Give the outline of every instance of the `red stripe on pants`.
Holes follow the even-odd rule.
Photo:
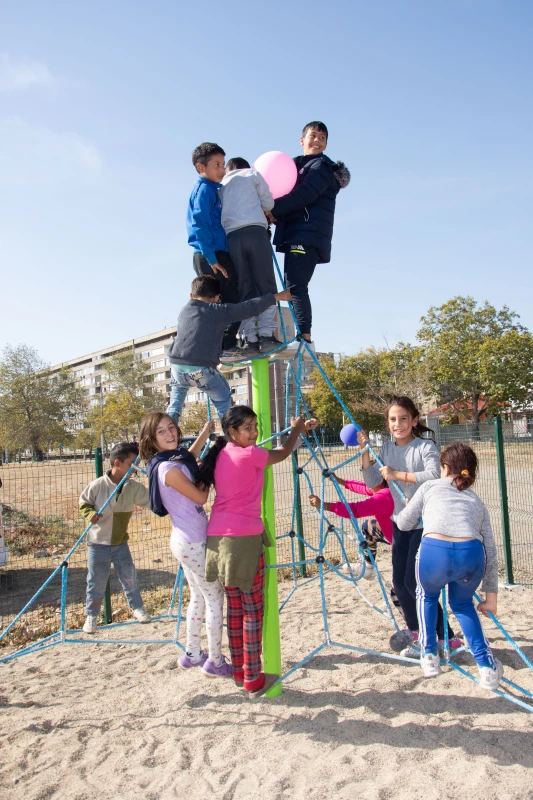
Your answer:
[[[265,563],[265,557],[263,553],[260,558],[257,571],[250,592],[244,592],[237,587],[226,586],[227,606],[227,628],[232,664],[235,671],[244,671],[245,682],[257,680],[261,673],[262,633],[264,609]]]

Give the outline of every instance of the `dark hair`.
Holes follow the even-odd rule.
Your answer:
[[[205,167],[212,156],[219,154],[225,157],[225,152],[217,143],[205,142],[195,148],[192,154],[192,161],[193,165],[197,170],[197,164],[200,163]]]
[[[193,280],[191,286],[191,292],[194,297],[204,297],[213,298],[221,294],[221,287],[219,279],[214,276],[208,275],[201,275]]]
[[[477,474],[478,462],[477,456],[471,447],[461,442],[454,442],[448,446],[440,453],[439,458],[441,466],[447,466],[451,475],[455,476],[452,483],[454,483],[459,491],[463,491],[469,488],[474,483]]]
[[[420,413],[416,407],[412,399],[406,396],[392,396],[389,401],[385,410],[385,418],[388,424],[389,412],[393,405],[398,405],[399,406],[409,413],[413,419],[419,417]],[[434,438],[434,433],[431,429],[419,422],[412,428],[412,432],[415,437],[421,438],[423,433],[429,433],[432,438]]]
[[[133,442],[124,442],[116,444],[111,450],[109,458],[112,468],[116,459],[122,463],[131,455],[135,455],[136,458],[139,454],[139,447],[137,443]]]
[[[323,122],[319,121],[313,121],[306,124],[302,131],[302,137],[305,137],[306,133],[311,129],[314,129],[318,131],[326,134],[326,140],[328,137],[328,130],[326,126]]]
[[[236,157],[231,159],[227,162],[226,167],[227,171],[231,171],[241,169],[250,168],[250,164],[244,158]]]
[[[178,446],[182,439],[182,433],[179,427],[173,418],[166,413],[154,411],[148,414],[143,420],[140,427],[140,441],[139,450],[141,458],[146,462],[159,451],[156,442],[156,432],[159,425],[164,418],[168,418],[176,428],[178,436]]]
[[[202,484],[209,488],[214,484],[214,473],[217,459],[220,452],[226,445],[230,439],[229,432],[230,427],[236,429],[242,425],[251,418],[255,419],[257,415],[250,407],[242,405],[238,405],[232,407],[225,412],[221,420],[221,424],[224,435],[217,437],[203,460],[199,470],[198,476],[195,482],[198,485]]]

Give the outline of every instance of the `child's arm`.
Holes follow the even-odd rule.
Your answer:
[[[214,249],[211,221],[212,200],[210,191],[205,185],[201,185],[198,190],[195,196],[192,212],[192,221],[191,228],[194,233],[199,246],[203,255],[211,266],[214,274],[221,272],[227,278],[228,276],[226,270],[218,263]]]
[[[174,467],[165,473],[165,485],[169,486],[198,505],[204,505],[207,501],[209,489],[201,489],[191,482],[178,467]]]
[[[424,505],[426,483],[417,490],[406,506],[399,514],[396,519],[396,524],[399,529],[403,531],[413,530],[420,527],[420,520]]]
[[[357,503],[347,503],[355,518],[371,517],[383,512],[383,499],[377,496],[373,496],[367,500],[361,501]],[[351,518],[344,502],[324,502],[324,511],[330,511],[341,517]],[[320,508],[320,499],[314,495],[310,495],[310,504],[316,508]]]
[[[79,506],[80,512],[87,522],[94,524],[100,519],[100,515],[95,511],[94,502],[94,496],[92,490],[91,483],[84,490],[80,496],[79,501]]]
[[[362,494],[366,496],[372,497],[373,493],[366,485],[363,481],[349,480],[345,480],[342,485],[347,489],[352,492],[358,494]],[[338,483],[339,481],[338,477],[337,479]]]
[[[435,444],[428,439],[428,444],[424,449],[422,456],[424,469],[416,472],[410,472],[399,470],[395,470],[387,466],[380,468],[380,472],[384,480],[417,484],[422,484],[429,480],[439,479],[440,475],[440,468],[438,451]]]
[[[368,435],[362,430],[357,432],[357,438],[358,444],[360,448],[365,448],[369,441]],[[361,458],[362,462],[362,470],[371,468],[370,458],[368,450],[365,450],[362,454]]]
[[[199,458],[202,450],[209,437],[210,433],[214,431],[215,427],[214,421],[208,421],[204,426],[201,431],[199,435],[192,445],[189,447],[189,451],[195,458]]]
[[[291,432],[286,441],[281,447],[268,451],[267,466],[279,463],[287,458],[295,448],[300,434],[304,433],[319,426],[316,419],[305,420],[300,416],[297,418],[291,418]]]
[[[147,487],[143,484],[138,481],[134,480],[135,481],[128,481],[128,486],[132,489],[133,493],[134,504],[141,507],[149,507],[149,491]]]
[[[485,551],[485,555],[486,565],[481,588],[486,594],[486,603],[489,599],[489,595],[493,595],[494,610],[492,607],[492,603],[479,609],[483,614],[486,610],[496,614],[496,597],[498,590],[498,568],[497,551],[488,512],[485,506],[483,519],[480,531],[483,538],[483,544]]]
[[[276,199],[272,211],[273,216],[276,218],[284,216],[296,210],[304,207],[314,202],[321,194],[325,192],[329,185],[331,180],[330,168],[320,159],[316,159],[316,162],[312,164],[301,182],[289,193],[280,198]]]
[[[266,181],[260,173],[256,172],[256,186],[261,206],[264,212],[270,212],[274,205],[274,200]]]
[[[267,295],[238,303],[232,304],[232,303],[217,305],[216,308],[218,312],[224,314],[224,318],[228,323],[241,321],[258,315],[274,304],[269,298],[273,297],[275,302],[282,301],[289,301],[293,298],[289,290],[283,291],[272,295]]]

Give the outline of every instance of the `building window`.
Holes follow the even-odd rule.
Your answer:
[[[235,394],[246,394],[248,393],[248,389],[247,385],[239,385],[235,387]]]

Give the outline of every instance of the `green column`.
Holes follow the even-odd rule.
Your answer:
[[[281,657],[277,573],[276,569],[266,569],[265,612],[263,628],[263,641],[264,671],[270,673],[281,674]],[[253,407],[258,419],[259,442],[271,436],[271,419],[269,373],[268,359],[252,360],[252,387]],[[267,565],[276,563],[276,539],[273,471],[271,466],[265,469],[265,478],[262,502],[262,518],[272,545],[265,552]],[[282,685],[278,684],[265,695],[271,698],[282,694]],[[265,447],[271,449],[271,441]]]
[[[106,624],[110,624],[112,621],[112,614],[111,599],[110,584],[108,579],[104,595],[103,610],[104,620]],[[96,447],[94,452],[96,477],[98,478],[103,476],[103,453],[101,447]]]
[[[502,531],[506,580],[507,584],[514,584],[510,530],[510,525],[505,460],[502,421],[500,416],[494,417],[495,431],[495,436],[497,459],[502,525]]]

